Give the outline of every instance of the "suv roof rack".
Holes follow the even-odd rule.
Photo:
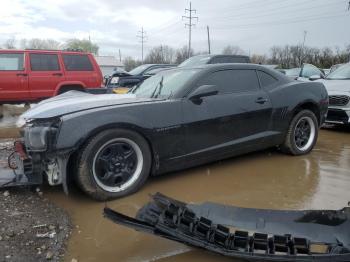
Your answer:
[[[50,49],[36,48],[26,48],[23,50],[35,50],[50,51],[63,51],[60,49]]]
[[[44,51],[64,51],[79,52],[83,52],[85,51],[79,48],[74,48],[58,49],[49,49],[33,48],[26,48],[23,50],[36,50],[37,52],[37,50],[41,51],[39,50]]]
[[[63,51],[68,51],[79,52],[83,52],[85,51],[80,48],[65,48],[67,49],[63,49]]]

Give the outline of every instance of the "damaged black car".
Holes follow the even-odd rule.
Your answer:
[[[293,81],[278,72],[258,65],[248,64],[219,64],[187,68],[178,68],[164,71],[146,80],[124,95],[107,94],[103,95],[95,95],[74,91],[69,92],[42,102],[22,115],[19,123],[23,129],[23,139],[16,144],[16,175],[4,183],[8,186],[41,183],[44,174],[50,185],[62,184],[65,190],[70,179],[74,179],[84,192],[98,201],[125,196],[138,190],[145,182],[150,175],[157,175],[271,147],[278,147],[284,152],[294,155],[306,154],[312,150],[317,140],[319,127],[324,123],[328,105],[328,95],[322,83]]]

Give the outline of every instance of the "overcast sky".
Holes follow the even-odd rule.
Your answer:
[[[145,46],[145,53],[152,47],[160,44],[169,45],[175,48],[188,44],[188,30],[184,26],[185,21],[180,18],[185,14],[184,9],[189,7],[189,1],[185,0],[98,0],[6,0],[1,2],[0,15],[0,44],[13,36],[17,40],[24,38],[51,38],[62,42],[70,38],[88,39],[88,36],[100,46],[100,55],[116,55],[120,48],[123,56],[130,55],[140,59],[141,53],[141,46],[136,36],[142,25],[147,33],[147,42]],[[198,21],[193,29],[192,44],[196,51],[207,51],[207,43],[206,26],[209,25],[211,33],[211,41],[213,53],[220,53],[224,46],[230,44],[239,46],[249,54],[257,53],[262,54],[268,52],[270,47],[274,45],[295,44],[302,42],[304,29],[307,31],[306,44],[312,46],[336,46],[343,47],[350,42],[350,13],[347,9],[349,0],[192,0],[192,7],[197,10]]]

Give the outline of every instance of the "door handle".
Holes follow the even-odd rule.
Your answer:
[[[56,76],[62,76],[62,73],[54,73],[51,75]]]
[[[257,98],[255,101],[256,103],[263,104],[267,102],[268,100],[268,99],[261,97]]]
[[[24,73],[18,73],[15,75],[20,76],[28,76],[28,74]]]

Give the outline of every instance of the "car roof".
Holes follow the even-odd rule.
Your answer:
[[[172,64],[142,64],[142,66],[176,66],[178,65]]]
[[[220,63],[216,64],[206,64],[190,67],[184,67],[183,69],[205,69],[209,71],[219,69],[255,69],[270,70],[270,69],[264,66],[256,64],[246,63]]]
[[[25,52],[32,53],[30,52],[37,53],[57,53],[74,54],[89,54],[88,52],[71,50],[54,50],[36,49],[0,49],[0,53],[12,53],[21,52]]]
[[[208,57],[212,58],[219,57],[249,57],[246,55],[240,55],[226,54],[228,55],[224,54],[200,54],[202,55],[191,56],[194,57]]]

